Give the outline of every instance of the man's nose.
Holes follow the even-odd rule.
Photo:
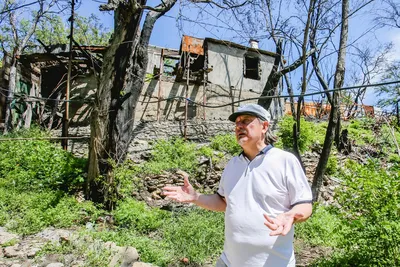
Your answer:
[[[240,122],[236,122],[236,124],[235,124],[237,129],[242,128],[246,126],[244,123],[239,121]]]

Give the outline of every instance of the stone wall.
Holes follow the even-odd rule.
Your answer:
[[[134,130],[132,138],[132,142],[129,148],[128,157],[133,160],[139,160],[142,155],[150,150],[152,141],[159,139],[167,139],[173,137],[183,137],[184,129],[184,121],[147,121],[139,121],[134,124]],[[208,121],[200,120],[189,120],[187,124],[187,139],[201,143],[207,142],[212,137],[219,134],[229,133],[233,133],[234,125],[231,121],[220,119],[222,120],[212,120]],[[70,140],[68,147],[73,154],[77,156],[84,157],[88,157],[88,148],[90,133],[90,129],[89,125],[84,127],[69,128],[69,136],[74,137],[87,137],[86,139]],[[52,133],[53,136],[61,136],[61,130],[54,130]]]

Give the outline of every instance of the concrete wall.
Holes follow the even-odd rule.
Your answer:
[[[157,118],[162,121],[183,121],[185,118],[185,99],[187,86],[185,82],[177,82],[167,79],[162,79],[160,88],[160,80],[154,79],[145,83],[141,96],[137,105],[135,116],[135,121],[157,121]],[[189,99],[197,103],[189,102],[188,109],[188,119],[209,120],[226,120],[229,115],[245,102],[229,105],[230,102],[250,98],[259,97],[258,93],[247,91],[230,90],[217,85],[210,84],[205,86],[197,84],[190,84],[188,91]],[[91,99],[96,89],[96,80],[94,76],[89,76],[73,84],[71,94],[71,98],[77,100]],[[89,125],[90,113],[92,108],[89,104],[85,104],[81,102],[70,102],[70,110],[71,126],[82,126]],[[161,94],[160,110],[158,112],[158,104],[159,90]],[[256,103],[256,100],[246,102]],[[204,102],[208,107],[203,107]],[[220,105],[225,105],[222,107],[217,107]]]
[[[273,57],[259,53],[261,68],[262,72],[260,80],[245,78],[243,74],[244,70],[244,56],[247,51],[245,50],[233,47],[229,47],[224,45],[207,42],[208,50],[208,67],[212,67],[213,69],[208,75],[208,79],[210,83],[226,88],[234,88],[232,89],[238,92],[235,94],[240,94],[240,92],[251,90],[260,94],[262,92],[272,68],[274,59]]]
[[[228,103],[249,98],[255,98],[259,96],[264,86],[273,65],[273,57],[259,53],[262,72],[261,80],[254,80],[243,77],[243,65],[245,50],[233,47],[228,47],[218,44],[208,43],[209,66],[213,65],[213,70],[208,75],[208,85],[190,83],[187,96],[198,105],[189,101],[188,110],[188,119],[209,120],[226,120],[229,115],[236,110],[239,105],[245,104],[245,102],[229,105]],[[187,85],[185,81],[176,83],[173,77],[162,77],[161,83],[158,77],[145,83],[136,109],[135,120],[147,122],[161,120],[183,121],[185,117],[185,100],[179,97],[185,98]],[[77,78],[72,86],[71,99],[92,99],[97,86],[96,78],[91,74],[83,78]],[[72,126],[82,126],[89,125],[91,106],[86,104],[70,102],[70,115]],[[146,73],[152,73],[155,65],[158,69],[160,64],[161,47],[149,46],[148,53],[149,61]],[[246,102],[256,103],[257,99]],[[163,99],[158,105],[158,98]],[[205,104],[210,107],[204,107],[200,104]],[[221,107],[218,105],[226,105]]]
[[[146,71],[146,73],[153,73],[154,67],[159,68],[160,66],[161,52],[161,48],[154,46],[149,45],[148,50],[148,63]]]
[[[75,78],[71,87],[70,99],[77,100],[79,101],[70,102],[69,115],[71,119],[70,124],[75,126],[80,125],[89,125],[90,121],[90,117],[92,109],[91,105],[84,103],[84,99],[88,101],[94,98],[95,91],[97,90],[97,80],[94,74],[90,74],[82,78],[79,76]]]
[[[258,97],[258,93],[247,91],[230,90],[221,86],[213,84],[206,85],[190,84],[188,91],[189,98],[197,104],[189,102],[188,111],[188,119],[209,120],[226,120],[231,113],[236,110],[238,106],[244,104],[245,102],[229,105],[228,103],[242,99]],[[159,80],[152,80],[149,82],[145,83],[141,97],[136,110],[135,121],[153,121],[157,120],[158,98],[158,92],[161,91],[161,99],[167,99],[161,102],[159,114],[160,120],[184,120],[185,114],[185,99],[171,99],[177,97],[186,97],[186,82],[176,82],[165,80],[161,80],[161,89]],[[256,103],[258,100],[246,101]],[[206,107],[201,106],[205,103]],[[225,105],[221,107],[217,106]]]

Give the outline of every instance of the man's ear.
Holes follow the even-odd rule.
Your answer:
[[[269,122],[268,121],[264,121],[263,124],[263,130],[264,128],[266,133],[267,131],[269,126]]]

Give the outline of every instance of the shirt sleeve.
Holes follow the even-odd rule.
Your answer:
[[[294,155],[290,154],[286,162],[286,172],[287,186],[289,194],[290,199],[290,203],[292,207],[297,204],[306,203],[312,203],[312,194],[311,189],[306,176],[298,160]]]
[[[217,192],[217,194],[224,198],[226,198],[224,184],[225,186],[226,179],[228,179],[228,177],[225,177],[228,175],[229,171],[232,166],[232,162],[233,162],[235,158],[232,158],[227,164],[225,167],[220,180],[219,185]]]
[[[219,183],[219,188],[218,186],[217,194],[222,197],[225,198],[224,185],[225,169],[221,177],[221,179]]]

